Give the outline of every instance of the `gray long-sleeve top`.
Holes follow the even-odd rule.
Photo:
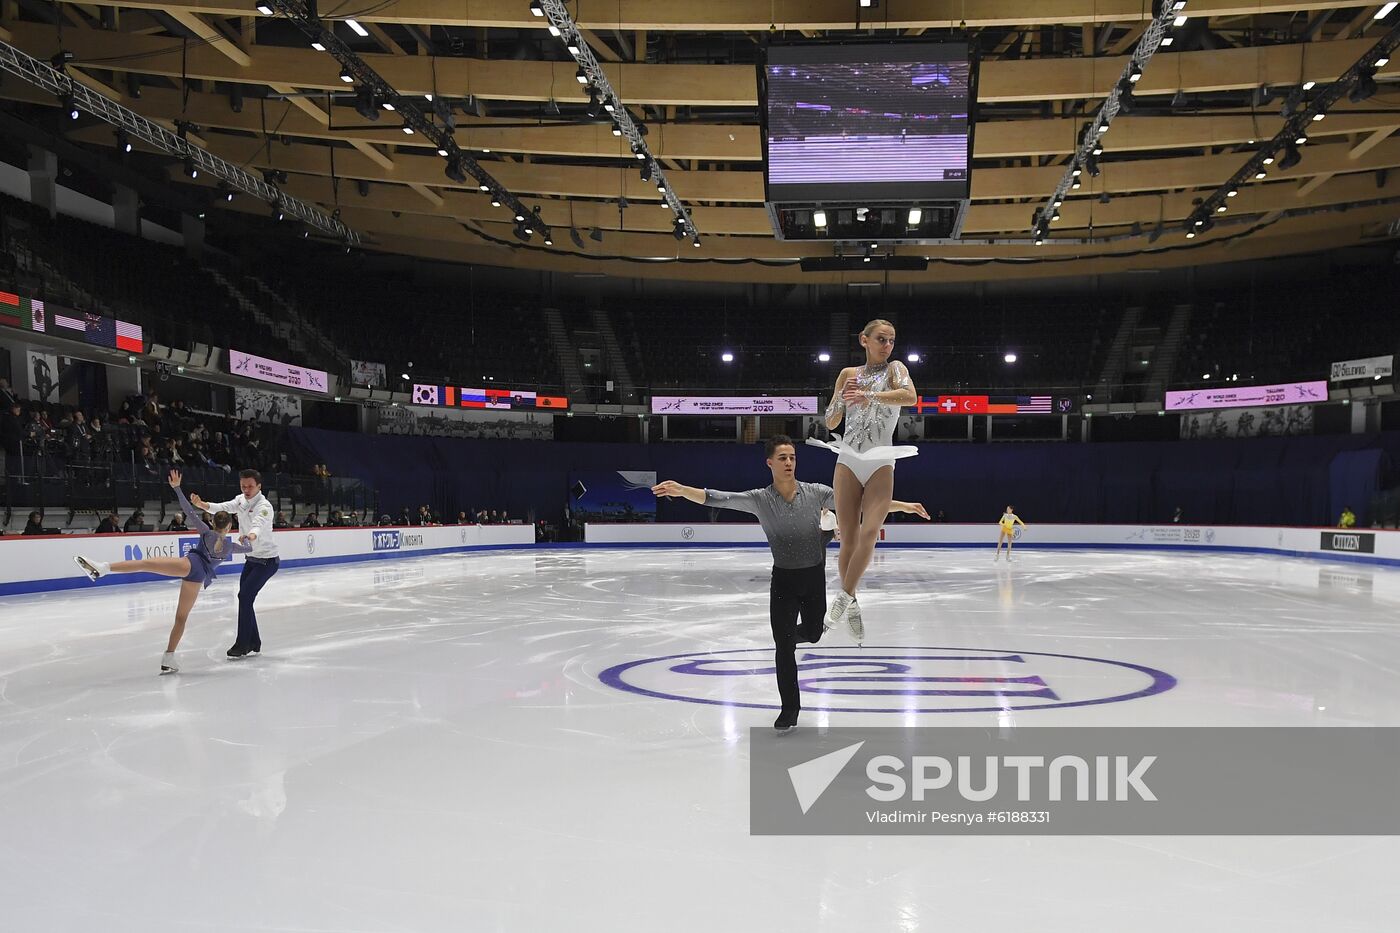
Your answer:
[[[731,492],[705,489],[705,505],[747,512],[756,515],[768,540],[776,569],[799,569],[824,564],[826,543],[830,538],[830,533],[824,533],[819,526],[821,509],[835,509],[833,488],[822,484],[797,482],[797,491],[790,503],[771,486],[740,492]]]

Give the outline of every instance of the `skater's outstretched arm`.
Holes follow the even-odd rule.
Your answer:
[[[925,508],[921,503],[892,500],[890,503],[887,514],[892,514],[897,512],[917,515],[924,520],[930,520],[930,517]]]
[[[181,488],[182,476],[180,471],[172,469],[169,474],[169,482],[176,494],[180,505],[188,523],[201,534],[211,532],[211,528],[202,518],[199,511],[190,502]]]
[[[674,497],[683,498],[698,504],[724,508],[756,514],[756,507],[753,500],[755,490],[740,492],[730,492],[686,486],[674,481],[664,481],[651,488],[656,497]]]

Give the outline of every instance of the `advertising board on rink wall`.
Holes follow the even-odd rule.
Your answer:
[[[144,557],[183,556],[199,539],[187,534],[148,533],[103,535],[9,536],[0,539],[0,596],[83,587],[147,582],[166,579],[152,574],[108,575],[95,584],[79,572],[73,558],[79,554],[101,561],[136,560]],[[303,566],[464,552],[476,549],[533,545],[535,531],[531,525],[480,525],[402,528],[346,528],[288,529],[274,532],[283,570]],[[230,564],[222,567],[220,576],[236,588],[243,556],[236,554]]]
[[[1122,549],[1145,548],[1252,551],[1335,560],[1349,560],[1400,564],[1400,531],[1259,526],[1036,524],[1029,527],[1015,545],[1018,553],[1024,549],[1047,548]],[[611,524],[587,523],[586,542],[606,546],[739,546],[767,544],[757,523],[697,523]],[[883,526],[880,546],[937,547],[995,547],[997,525],[898,523]]]

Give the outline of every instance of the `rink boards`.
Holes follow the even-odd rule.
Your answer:
[[[109,575],[95,584],[79,572],[73,557],[79,554],[104,562],[155,557],[181,557],[199,542],[196,534],[140,533],[107,535],[6,536],[0,539],[0,596],[65,589],[81,586],[128,584],[163,579],[151,574]],[[273,532],[280,552],[282,569],[367,560],[397,559],[486,548],[511,547],[534,544],[534,526],[520,525],[364,528],[287,529]],[[237,554],[229,564],[221,567],[220,576],[237,578],[243,557]]]
[[[1086,548],[1103,549],[1144,548],[1178,550],[1240,551],[1400,565],[1400,531],[1336,528],[1164,525],[1036,524],[1022,530],[1016,548]],[[763,533],[756,523],[668,523],[660,524],[587,524],[585,541],[595,546],[741,546],[765,544]],[[995,547],[997,525],[891,523],[882,528],[880,543],[887,546],[942,547]]]

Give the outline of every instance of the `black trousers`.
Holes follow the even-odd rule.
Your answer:
[[[263,587],[279,569],[280,562],[279,558],[259,558],[247,557],[243,566],[238,597],[238,627],[235,643],[254,650],[261,651],[261,642],[254,607],[256,597]]]
[[[796,646],[801,642],[818,643],[823,633],[823,622],[827,607],[826,594],[825,565],[821,564],[806,568],[794,569],[773,568],[770,592],[770,620],[775,646],[775,670],[783,713],[796,716],[801,707],[795,656]]]

